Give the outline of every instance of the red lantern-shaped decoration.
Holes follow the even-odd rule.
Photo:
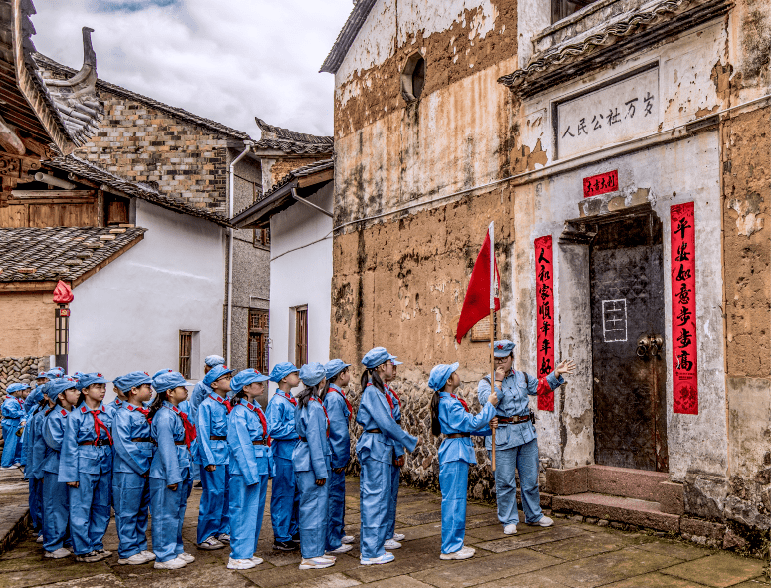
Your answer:
[[[58,304],[67,304],[73,301],[74,295],[70,287],[64,282],[59,280],[53,294],[53,301]]]

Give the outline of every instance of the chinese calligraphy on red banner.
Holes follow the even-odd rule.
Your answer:
[[[537,368],[538,378],[544,378],[554,370],[554,317],[553,272],[552,236],[548,235],[534,240],[535,254],[537,317]],[[554,411],[554,394],[549,386],[539,387],[538,396],[538,410]]]
[[[696,317],[695,294],[695,255],[694,202],[671,206],[671,235],[673,312],[672,316],[674,359],[674,413],[698,415]]]
[[[618,171],[615,170],[605,173],[589,177],[583,179],[583,194],[585,198],[611,192],[618,191]]]

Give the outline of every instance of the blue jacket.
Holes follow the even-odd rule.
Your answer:
[[[51,409],[47,409],[44,414],[43,427],[43,436],[46,447],[45,455],[42,466],[43,473],[58,474],[60,467],[60,455],[67,425],[67,419],[70,412],[59,405],[57,405]]]
[[[42,385],[34,388],[23,402],[24,406],[25,412],[29,413],[43,400]]]
[[[192,422],[197,422],[197,415],[200,405],[209,394],[213,393],[213,389],[207,385],[203,381],[199,381],[194,387],[189,399],[190,415],[192,418]]]
[[[111,445],[94,446],[93,444],[79,445],[89,441],[93,443],[97,438],[94,415],[84,403],[74,409],[68,416],[64,439],[61,450],[61,461],[59,471],[59,482],[70,482],[79,481],[79,473],[96,474],[107,474],[111,472],[112,466],[112,449]],[[109,428],[112,422],[109,416],[100,405],[97,417],[108,429],[101,429],[98,438],[102,440],[109,440]]]
[[[344,468],[350,460],[351,453],[349,423],[350,409],[349,411],[344,394],[336,384],[330,384],[324,403],[330,423],[329,438],[329,443],[331,451],[331,468]]]
[[[28,417],[24,437],[24,451],[26,452],[27,466],[25,469],[25,477],[28,479],[41,479],[43,476],[42,466],[46,451],[46,446],[43,437],[43,426],[46,413],[50,407],[41,407],[37,405]]]
[[[228,418],[227,435],[227,443],[230,454],[230,475],[242,475],[247,486],[257,483],[261,475],[270,475],[273,469],[268,445],[253,445],[253,441],[267,440],[270,431],[264,431],[259,416],[262,412],[260,407],[253,405],[245,400],[242,400],[234,406]]]
[[[103,405],[103,410],[110,415],[110,418],[113,418],[116,410],[120,408],[126,404],[126,402],[116,397],[112,402]]]
[[[177,415],[178,409],[164,400],[161,408],[156,413],[151,426],[151,436],[158,443],[150,467],[150,478],[165,480],[167,485],[177,484],[189,478],[191,463],[191,457],[190,452],[185,442],[185,430],[182,419]]]
[[[295,415],[296,433],[302,438],[293,450],[292,459],[295,472],[313,472],[316,479],[327,479],[331,452],[327,436],[328,430],[328,421],[321,401],[316,397],[311,396],[306,407],[298,407]]]
[[[508,417],[517,416],[524,416],[529,414],[529,401],[528,396],[536,396],[539,383],[537,378],[512,369],[502,382],[502,391],[496,388],[499,401],[496,407],[496,416]],[[507,449],[524,445],[537,437],[535,427],[530,421],[522,423],[512,424],[500,424],[496,432],[496,449]],[[483,378],[478,385],[478,398],[481,405],[485,405],[492,389],[488,380]],[[553,372],[545,378],[552,391],[565,382],[562,377],[557,378]],[[486,438],[485,443],[486,449],[491,450],[491,438]]]
[[[16,421],[17,425],[21,421],[26,419],[27,410],[25,409],[23,400],[13,396],[7,396],[0,409],[3,419],[7,422]]]
[[[149,472],[155,447],[151,440],[151,426],[146,416],[130,403],[126,402],[113,412],[112,430],[114,453],[113,472],[132,473],[142,476]],[[146,439],[149,441],[133,441],[136,439]]]
[[[486,435],[492,434],[487,424],[495,415],[495,407],[489,402],[485,403],[481,412],[475,415],[467,411],[455,395],[440,391],[440,400],[438,410],[438,418],[440,422],[441,433],[445,435],[461,433],[468,433]],[[476,464],[474,445],[469,437],[455,438],[450,439],[445,437],[442,441],[438,454],[440,465],[450,462],[460,461],[472,464]]]
[[[267,405],[265,414],[267,418],[269,431],[273,441],[271,448],[272,457],[291,460],[293,452],[298,440],[295,424],[295,412],[296,400],[290,396],[288,398],[281,390],[277,390]]]
[[[210,437],[226,437],[228,433],[228,410],[225,399],[215,393],[211,393],[203,401],[198,408],[197,419],[197,447],[198,459],[203,467],[210,465],[227,465],[230,461],[227,440],[215,440]]]
[[[414,451],[418,439],[408,434],[396,423],[385,395],[378,388],[370,384],[365,387],[355,422],[363,426],[364,432],[357,443],[356,450],[360,460],[368,458],[387,463],[392,463],[395,456],[394,446],[406,447],[409,452]],[[381,433],[367,433],[367,430],[380,429]]]
[[[396,423],[401,427],[401,408],[399,399],[390,387],[386,384],[386,392],[391,400],[391,404],[393,405],[391,412]],[[401,457],[404,453],[404,448],[396,442],[392,440],[392,445],[393,443],[395,457]]]

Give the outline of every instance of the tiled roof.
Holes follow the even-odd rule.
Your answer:
[[[250,140],[248,133],[236,130],[211,120],[198,116],[183,109],[174,107],[100,79],[96,83],[97,89],[121,97],[136,101],[144,104],[151,108],[164,112],[175,118],[187,121],[211,131],[242,140]],[[59,63],[41,53],[35,53],[34,58],[40,67],[58,75],[70,75],[76,71],[71,68]]]
[[[153,187],[143,183],[133,182],[95,165],[74,155],[53,158],[43,163],[99,184],[104,184],[128,195],[136,197],[170,210],[206,219],[222,226],[229,226],[228,220],[224,216],[209,209],[192,206],[184,198],[162,193]]]
[[[74,281],[107,262],[114,256],[143,238],[146,228],[132,228],[118,229],[94,227],[56,227],[54,228],[0,228],[0,282],[32,282],[61,280]]]
[[[291,171],[282,178],[255,202],[258,202],[268,197],[285,185],[296,179],[310,175],[326,169],[334,169],[334,161],[332,158],[317,161],[307,165],[297,168]]]
[[[320,136],[292,131],[268,124],[257,116],[255,120],[262,133],[261,139],[254,144],[253,150],[272,149],[294,154],[332,154],[334,147],[334,139],[330,136]]]
[[[353,9],[337,38],[331,50],[321,67],[320,72],[325,72],[336,74],[355,39],[365,22],[377,0],[358,0],[355,4]]]

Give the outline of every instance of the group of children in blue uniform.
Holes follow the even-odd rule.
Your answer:
[[[400,470],[405,456],[422,441],[401,428],[401,401],[390,385],[401,362],[381,346],[364,355],[361,399],[356,416],[344,390],[350,382],[350,365],[339,359],[297,367],[287,361],[276,365],[268,377],[251,368],[234,374],[217,355],[206,358],[206,373],[188,401],[187,381],[178,372],[163,369],[152,376],[136,371],[112,380],[118,398],[103,405],[106,380],[100,373],[65,375],[60,368],[39,375],[37,388],[25,398],[29,385],[12,384],[2,408],[4,437],[3,466],[26,462],[25,476],[29,479],[31,518],[48,557],[59,558],[75,554],[79,561],[96,562],[111,555],[101,544],[113,506],[119,542],[118,563],[134,565],[153,562],[156,569],[177,569],[196,559],[183,548],[182,526],[194,479],[200,477],[202,487],[196,545],[203,550],[220,549],[230,543],[229,569],[249,569],[263,562],[255,554],[265,507],[268,479],[273,479],[270,512],[276,550],[301,552],[300,570],[334,566],[337,555],[351,550],[354,537],[344,533],[345,469],[351,457],[350,421],[354,418],[364,430],[355,447],[361,467],[361,565],[388,564],[404,535],[394,532]],[[432,433],[444,436],[439,452],[442,499],[442,559],[465,559],[475,552],[464,544],[468,466],[477,462],[470,434],[487,435],[505,419],[498,401],[511,395],[503,380],[520,372],[497,376],[494,388],[488,385],[479,415],[471,414],[465,402],[455,394],[460,383],[456,364],[435,366],[430,373]],[[263,413],[258,401],[269,379],[279,386]],[[152,516],[152,551],[147,550],[148,513]],[[19,455],[16,431],[23,431],[24,460]]]

